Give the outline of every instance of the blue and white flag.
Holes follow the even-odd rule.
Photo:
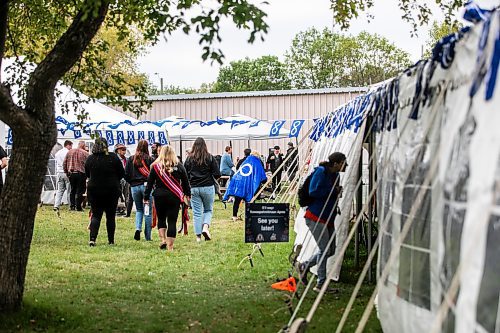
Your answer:
[[[271,128],[269,136],[271,137],[275,137],[279,136],[279,133],[281,129],[285,123],[285,120],[275,120]]]
[[[158,133],[159,143],[162,145],[166,145],[168,144],[168,140],[166,138],[165,132],[163,132],[159,131]]]
[[[109,146],[115,145],[114,144],[114,142],[113,131],[106,131],[106,138],[108,145]]]
[[[258,157],[250,155],[246,158],[240,167],[230,180],[226,191],[224,195],[224,200],[227,200],[229,196],[237,196],[243,198],[245,202],[250,202],[257,191],[261,183],[267,180],[267,178],[261,161]]]
[[[155,138],[154,131],[148,131],[148,140],[149,144],[153,144],[155,142]]]
[[[138,140],[145,140],[145,135],[144,131],[138,131]]]
[[[295,138],[299,136],[300,131],[305,121],[306,120],[294,120],[291,125],[289,136],[291,138],[295,137]]]
[[[123,131],[118,131],[116,132],[117,142],[119,144],[124,144],[125,146],[125,140]]]
[[[11,129],[8,130],[7,141],[7,145],[11,145],[13,144],[13,140],[12,131]]]
[[[74,138],[77,139],[81,137],[82,135],[81,130],[74,130]]]
[[[132,145],[135,144],[135,138],[134,131],[127,131],[127,143],[128,145]]]

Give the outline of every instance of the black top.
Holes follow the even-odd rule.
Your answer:
[[[291,154],[291,157],[287,160],[286,165],[288,169],[289,170],[293,172],[293,171],[297,171],[298,161],[297,157],[298,153],[298,149],[292,148],[288,148],[287,151],[286,158],[288,158]]]
[[[195,164],[191,156],[187,158],[184,165],[187,171],[188,176],[191,187],[199,187],[214,186],[215,182],[214,178],[217,179],[221,177],[220,171],[215,158],[210,155],[210,158],[204,163],[200,165]]]
[[[127,163],[125,169],[125,179],[132,187],[136,186],[141,185],[147,182],[148,179],[140,173],[138,169],[134,164],[133,162],[134,156],[130,156],[127,161]],[[149,170],[153,161],[151,157],[148,156],[144,161]]]
[[[270,166],[272,172],[274,173],[283,162],[284,158],[282,153],[276,155],[273,153],[268,157],[267,162]]]
[[[238,170],[246,159],[248,157],[246,156],[245,156],[237,162],[236,166],[236,170]]]
[[[115,153],[97,153],[89,156],[85,163],[85,173],[87,178],[89,178],[87,189],[89,196],[98,194],[101,195],[111,195],[109,196],[119,195],[120,191],[120,180],[124,175],[124,170],[121,162]]]
[[[148,198],[149,197],[154,186],[153,196],[158,196],[171,198],[174,201],[180,201],[178,197],[170,191],[168,187],[166,186],[157,173],[154,167],[152,167],[148,180],[147,185],[145,192],[145,197]],[[186,170],[182,164],[178,163],[171,174],[176,180],[180,182],[184,195],[191,196],[191,191]]]

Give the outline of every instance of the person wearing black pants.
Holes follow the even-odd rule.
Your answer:
[[[174,150],[171,146],[166,145],[161,147],[158,159],[151,165],[151,170],[149,175],[144,197],[149,198],[154,185],[155,188],[153,193],[154,203],[154,207],[157,215],[159,236],[161,240],[160,249],[164,249],[173,250],[173,246],[177,231],[176,224],[181,204],[189,199],[191,195],[191,191],[186,170],[183,165],[179,162]],[[148,199],[144,202],[149,204]]]
[[[238,214],[239,207],[241,203],[243,200],[243,198],[236,196],[234,196],[233,211],[232,221],[233,220],[235,222],[239,219]]]
[[[115,221],[117,204],[121,192],[120,181],[124,176],[125,172],[122,164],[116,154],[109,152],[107,142],[101,138],[97,138],[93,147],[91,156],[89,156],[85,164],[85,173],[89,180],[87,190],[88,201],[91,203],[91,211],[90,234],[89,246],[95,246],[102,216],[105,211],[106,214],[106,224],[109,244],[113,246],[116,225]]]

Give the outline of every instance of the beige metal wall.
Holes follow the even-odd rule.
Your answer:
[[[289,128],[292,120],[299,119],[306,119],[299,140],[304,136],[313,124],[313,119],[321,116],[361,94],[361,90],[350,92],[343,92],[299,94],[294,93],[289,95],[284,94],[267,96],[247,96],[206,98],[189,99],[185,96],[176,100],[172,95],[162,101],[160,96],[153,96],[153,103],[151,109],[139,119],[144,120],[159,120],[174,115],[191,120],[200,120],[205,121],[229,116],[235,114],[242,114],[264,120],[288,120],[284,127]],[[289,140],[295,142],[295,139],[256,140],[250,143],[250,149],[258,151],[266,157],[269,148],[279,145],[284,151]],[[207,141],[209,150],[213,155],[222,154],[225,146],[229,145],[229,141]],[[243,156],[243,150],[249,146],[247,141],[232,141],[233,157]],[[191,142],[182,142],[183,150],[190,146]],[[180,147],[180,142],[173,143],[177,151]],[[212,94],[205,94],[204,97]]]

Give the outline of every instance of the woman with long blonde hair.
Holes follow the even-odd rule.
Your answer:
[[[158,157],[152,164],[145,192],[145,203],[149,205],[149,199],[153,186],[154,209],[157,215],[159,236],[161,241],[160,245],[160,249],[166,249],[173,250],[173,246],[177,231],[176,224],[180,208],[182,204],[190,199],[191,191],[186,171],[183,165],[179,161],[173,148],[169,145],[162,146]],[[183,215],[188,212],[183,211]]]

